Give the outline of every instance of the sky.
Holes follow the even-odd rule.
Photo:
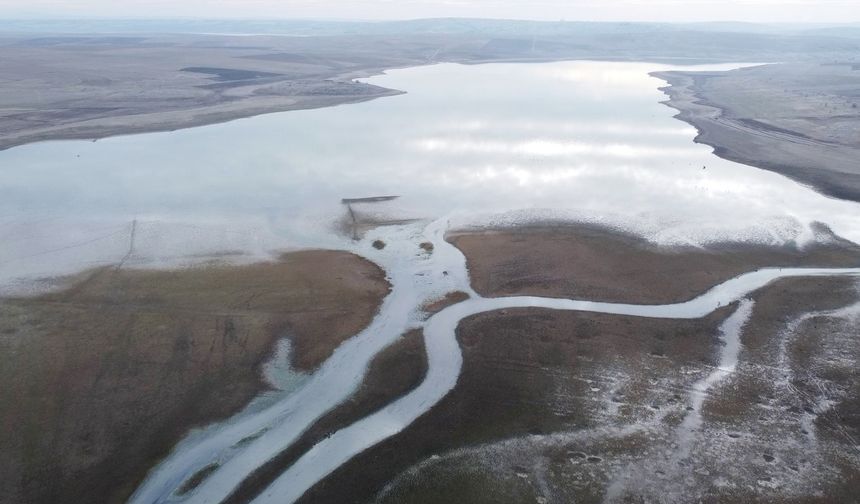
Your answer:
[[[67,17],[92,18],[218,18],[259,19],[282,18],[321,19],[406,19],[432,17],[475,17],[550,20],[605,21],[716,21],[860,23],[860,0],[224,0],[0,0],[0,18]]]

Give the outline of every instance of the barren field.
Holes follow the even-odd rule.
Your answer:
[[[800,63],[762,66],[726,72],[704,73],[664,72],[654,74],[670,82],[670,87],[664,88],[670,99],[667,103],[680,111],[679,117],[699,129],[697,141],[713,146],[716,154],[730,160],[781,173],[834,197],[860,201],[860,113],[860,66],[854,60],[832,63]]]
[[[478,456],[463,464],[451,464],[447,455],[516,437],[526,444],[561,431],[599,427],[608,423],[604,410],[612,407],[620,418],[642,420],[657,418],[660,408],[680,414],[685,406],[675,394],[701,377],[714,352],[714,332],[725,311],[700,321],[676,322],[579,313],[524,309],[482,314],[465,321],[458,330],[458,340],[464,352],[464,368],[457,387],[433,409],[399,435],[355,458],[304,496],[301,502],[368,502],[398,474],[419,462],[451,471],[438,481],[429,476],[424,487],[413,492],[400,489],[385,493],[384,502],[528,502],[528,483],[516,476],[517,469],[509,467],[511,478],[488,480],[478,475],[489,466],[497,466],[502,460],[495,455]],[[397,479],[408,489],[416,476],[411,471]]]
[[[714,371],[720,349],[719,328],[739,306],[733,303],[698,321],[664,320],[537,309],[513,309],[479,314],[462,322],[456,335],[464,354],[464,368],[454,391],[401,433],[357,456],[307,492],[300,502],[440,503],[445,502],[602,502],[607,496],[625,501],[718,502],[848,502],[858,490],[857,420],[858,344],[860,288],[855,279],[799,278],[776,282],[754,293],[751,316],[742,328],[738,368],[705,396],[700,418],[693,406],[699,382]],[[643,250],[647,245],[606,230],[573,227],[458,235],[450,239],[466,252],[478,289],[496,295],[534,293],[561,296],[580,294],[644,302],[688,297],[711,286],[708,282],[768,263],[858,263],[857,248],[840,242],[831,251],[743,250]],[[502,276],[514,268],[520,283],[487,284],[487,278]],[[662,282],[636,271],[629,261],[640,256],[646,271],[659,271]],[[704,262],[715,276],[700,278],[695,264]],[[630,286],[629,298],[610,288]],[[678,290],[685,280],[696,286]],[[551,272],[537,278],[528,272]]]
[[[0,392],[0,442],[5,450],[0,462],[0,477],[4,482],[0,498],[3,503],[124,502],[150,468],[182,438],[188,430],[233,415],[269,386],[262,379],[261,364],[271,356],[275,342],[286,337],[292,342],[291,361],[299,371],[312,371],[340,342],[367,326],[389,288],[380,268],[345,252],[311,251],[286,254],[280,261],[241,267],[204,267],[171,271],[97,270],[63,291],[40,298],[0,299],[0,377],[5,385]]]
[[[351,81],[351,77],[375,73],[385,68],[418,64],[424,60],[405,48],[395,57],[362,58],[349,49],[349,39],[318,46],[313,54],[307,54],[307,41],[273,38],[238,38],[176,35],[137,37],[79,37],[48,39],[0,40],[4,73],[0,80],[0,149],[46,139],[93,139],[122,134],[170,130],[220,122],[270,112],[321,107],[366,100],[399,92]]]
[[[406,439],[425,450],[423,459],[386,484],[371,488],[377,503],[439,503],[465,497],[470,502],[602,502],[609,493],[624,502],[851,502],[858,490],[857,468],[860,461],[853,441],[857,435],[857,374],[850,362],[856,362],[858,319],[825,312],[858,301],[856,283],[800,280],[781,282],[757,294],[758,305],[746,330],[741,368],[705,401],[704,421],[694,439],[686,440],[676,432],[688,406],[691,380],[709,368],[707,357],[681,359],[687,344],[706,353],[714,347],[696,338],[697,331],[710,332],[706,327],[665,329],[655,338],[646,325],[638,325],[632,340],[619,343],[619,329],[600,324],[586,326],[582,318],[538,312],[494,314],[468,321],[460,329],[471,369],[494,369],[491,375],[464,374],[459,403],[442,405],[426,419],[451,441],[466,437],[471,443],[432,441],[416,427]],[[786,322],[798,314],[793,303],[826,311],[795,330]],[[342,481],[336,479],[310,496],[325,496]],[[788,353],[764,352],[762,348],[788,348]],[[583,339],[611,352],[594,351]],[[490,390],[475,383],[488,381],[496,385]]]
[[[824,243],[801,248],[795,246],[775,247],[733,244],[716,245],[707,248],[691,247],[660,247],[634,236],[600,227],[583,224],[547,226],[456,232],[449,234],[448,239],[465,254],[474,289],[484,296],[533,295],[607,301],[655,304],[678,302],[693,298],[713,286],[744,272],[763,267],[829,266],[836,267],[854,267],[860,264],[860,246],[834,236],[824,228],[818,229]]]

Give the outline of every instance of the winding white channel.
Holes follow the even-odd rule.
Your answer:
[[[424,381],[413,391],[373,414],[337,432],[314,446],[272,483],[253,503],[260,504],[293,502],[318,481],[360,452],[401,431],[442,399],[456,384],[462,365],[462,357],[455,333],[457,325],[465,317],[493,310],[530,307],[659,318],[686,319],[703,317],[720,307],[734,302],[775,279],[792,276],[860,275],[860,269],[802,268],[782,268],[762,269],[733,278],[686,302],[661,305],[624,304],[528,296],[485,298],[479,296],[471,289],[464,256],[443,238],[448,219],[438,219],[422,230],[417,225],[382,228],[387,245],[383,252],[377,252],[365,245],[355,250],[380,262],[388,273],[393,288],[369,327],[343,344],[300,389],[264,410],[191,437],[178,447],[170,457],[156,468],[134,495],[131,502],[143,504],[171,502],[218,503],[231,494],[241,482],[263,464],[291,445],[314,421],[349,397],[357,389],[372,358],[383,348],[413,327],[423,327],[428,361],[428,371]],[[450,290],[464,290],[472,296],[469,300],[451,306],[422,322],[418,306]],[[187,479],[214,461],[221,465],[196,488],[182,496],[175,493]],[[419,253],[418,243],[430,240],[434,245],[433,255]]]
[[[222,500],[259,466],[289,446],[305,429],[326,412],[352,395],[361,382],[368,364],[377,353],[410,329],[421,324],[419,308],[424,302],[454,290],[460,290],[476,295],[468,284],[464,258],[454,247],[442,248],[439,244],[444,242],[445,220],[438,220],[425,228],[415,225],[386,228],[386,248],[380,252],[367,245],[374,239],[373,235],[354,251],[373,259],[385,268],[392,286],[377,315],[368,327],[339,347],[334,353],[298,390],[259,412],[239,417],[191,436],[180,444],[169,457],[153,470],[144,483],[133,495],[130,502],[143,504],[170,502],[216,503]],[[214,462],[221,466],[195,490],[185,495],[176,495],[177,491],[188,478]],[[431,255],[420,253],[419,243],[429,240],[437,244],[437,250]]]
[[[252,503],[257,504],[282,504],[294,502],[317,482],[358,453],[401,431],[443,398],[456,385],[463,359],[455,335],[456,326],[466,317],[491,310],[530,307],[564,310],[572,310],[645,317],[686,319],[703,317],[719,307],[733,302],[776,279],[793,276],[860,275],[860,269],[786,269],[764,269],[742,275],[717,286],[699,297],[683,303],[662,305],[633,305],[538,297],[474,298],[450,307],[432,317],[424,327],[429,369],[425,381],[411,393],[318,443],[286,471]],[[720,369],[701,387],[706,387],[722,378],[727,371],[721,361]],[[737,357],[737,346],[727,349]],[[742,312],[748,311],[744,305]]]

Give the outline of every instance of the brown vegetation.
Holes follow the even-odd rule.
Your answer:
[[[455,292],[450,292],[441,298],[427,303],[422,307],[422,311],[429,315],[437,313],[450,306],[466,300],[470,298],[468,293],[460,291],[453,291]]]
[[[681,247],[673,248],[657,246],[641,238],[597,226],[577,224],[573,225],[543,226],[456,233],[447,238],[466,255],[474,289],[484,296],[533,295],[607,301],[655,304],[685,301],[736,275],[762,267],[797,266],[860,266],[860,246],[834,237],[828,244],[818,244],[802,249],[792,246],[776,247],[736,244],[726,244],[707,248]]]
[[[239,267],[206,267],[168,271],[141,271],[106,268],[91,272],[85,279],[63,291],[34,298],[0,300],[0,416],[0,481],[0,503],[123,502],[153,464],[167,453],[189,429],[233,414],[264,388],[259,368],[280,337],[290,337],[294,344],[293,361],[299,369],[312,370],[344,340],[367,326],[389,288],[380,269],[370,262],[344,252],[310,251],[287,254],[280,261]]]
[[[655,407],[682,411],[685,405],[676,397],[677,391],[697,380],[706,366],[713,363],[716,327],[728,313],[727,309],[701,320],[684,321],[649,319],[599,314],[532,309],[519,309],[483,313],[464,320],[456,333],[464,354],[464,366],[456,386],[441,402],[401,433],[359,455],[310,490],[299,502],[306,503],[321,502],[366,503],[398,474],[419,461],[453,449],[520,436],[548,434],[560,430],[575,430],[599,426],[605,421],[605,405],[616,400],[623,418],[646,418],[654,415]],[[470,473],[457,481],[436,481],[432,489],[392,495],[385,502],[450,502],[455,495],[472,496],[490,490],[478,475]],[[610,369],[621,371],[630,382],[616,391]],[[500,494],[494,490],[474,502],[489,502]],[[684,375],[678,370],[698,370]],[[505,484],[494,479],[495,486]]]

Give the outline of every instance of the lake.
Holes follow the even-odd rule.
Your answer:
[[[340,199],[397,194],[398,200],[355,208],[384,219],[450,217],[452,226],[569,219],[596,222],[631,231],[660,244],[699,244],[735,240],[776,244],[814,239],[809,223],[822,221],[844,237],[860,242],[860,206],[821,195],[778,174],[719,159],[708,146],[694,144],[695,128],[673,118],[675,111],[660,103],[662,82],[647,73],[679,67],[660,64],[579,61],[535,64],[437,65],[392,71],[366,81],[408,93],[358,104],[266,115],[186,130],[85,141],[52,141],[0,151],[0,293],[32,288],[34,281],[120,261],[139,267],[173,266],[218,257],[242,263],[268,257],[273,251],[301,247],[346,248],[350,237],[337,229],[347,212]],[[729,69],[739,65],[711,65],[684,69]]]

